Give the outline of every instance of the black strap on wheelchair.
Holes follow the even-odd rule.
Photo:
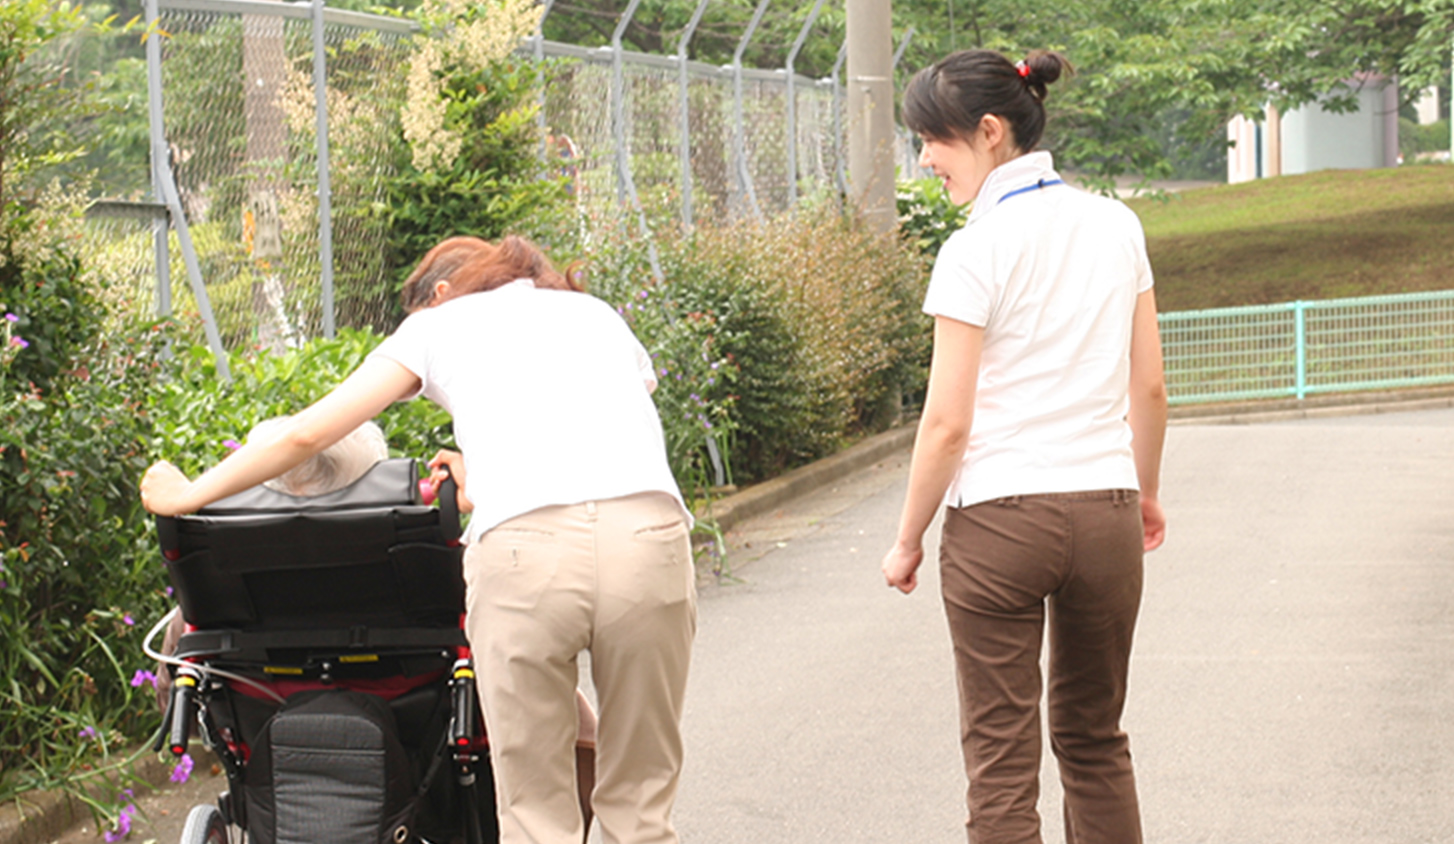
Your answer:
[[[287,648],[338,649],[341,653],[351,650],[385,648],[448,648],[467,645],[463,631],[458,628],[372,628],[357,626],[349,629],[308,631],[271,631],[205,630],[186,633],[178,643],[177,656],[182,658],[233,653],[248,650]]]

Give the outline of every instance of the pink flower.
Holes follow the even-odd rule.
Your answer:
[[[189,779],[194,767],[194,762],[189,754],[183,754],[178,761],[169,778],[172,783],[185,783]]]
[[[4,319],[12,323],[16,323],[19,321],[19,317],[13,313],[8,312],[4,314]]]
[[[155,689],[157,682],[157,677],[152,671],[138,669],[131,680],[130,685],[135,688],[149,682]]]
[[[87,726],[79,731],[79,737],[87,739],[94,739],[98,738],[98,734],[93,726]]]
[[[12,337],[10,340],[10,345],[22,349],[27,348],[30,344],[25,340],[19,337]]]
[[[125,624],[129,626],[134,626],[135,622],[134,618],[128,613],[125,613],[122,619]]]
[[[224,447],[230,450],[236,450],[242,447],[242,444],[232,439],[225,439],[222,444]]]
[[[114,830],[105,832],[104,836],[105,842],[117,842],[129,836],[132,824],[132,817],[136,811],[134,804],[129,804],[118,813]]]

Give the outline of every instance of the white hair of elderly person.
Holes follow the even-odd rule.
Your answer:
[[[346,487],[358,480],[377,462],[389,457],[387,442],[383,433],[376,423],[368,420],[328,448],[294,468],[262,484],[269,489],[297,497],[306,497],[326,494]],[[247,436],[250,440],[274,432],[291,417],[281,416],[264,420],[253,427]]]
[[[347,487],[359,479],[377,462],[389,458],[387,442],[381,428],[373,421],[366,421],[333,445],[289,471],[263,483],[266,488],[296,497],[306,497],[326,494]],[[178,611],[173,615],[164,635],[161,653],[168,655],[175,653],[177,643],[184,630],[184,622]],[[164,710],[170,697],[171,674],[160,665],[155,686],[158,706]],[[275,430],[290,417],[282,416],[264,420],[253,427],[247,435],[250,440]]]

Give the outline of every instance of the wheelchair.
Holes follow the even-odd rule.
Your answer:
[[[452,479],[440,486],[438,507],[425,504],[417,460],[393,459],[379,462],[353,485],[326,495],[300,499],[259,486],[216,503],[193,515],[156,518],[158,540],[186,625],[174,655],[163,657],[174,683],[156,746],[179,757],[186,752],[194,730],[224,769],[228,786],[215,805],[196,805],[187,818],[182,844],[491,844],[498,841],[493,782],[468,645],[462,630],[464,603],[460,518]]]

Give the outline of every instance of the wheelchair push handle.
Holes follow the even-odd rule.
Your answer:
[[[198,705],[198,684],[200,680],[200,672],[189,666],[184,666],[177,673],[172,690],[171,700],[167,710],[167,722],[166,726],[167,738],[166,748],[175,756],[180,756],[186,753],[190,740],[192,725],[196,718]]]
[[[440,512],[440,523],[447,536],[457,537],[461,534],[460,521],[460,512],[458,502],[458,486],[448,466],[441,464],[438,468],[444,472],[445,476],[436,489],[430,476],[421,477],[417,483],[422,502],[427,505],[438,501]]]

